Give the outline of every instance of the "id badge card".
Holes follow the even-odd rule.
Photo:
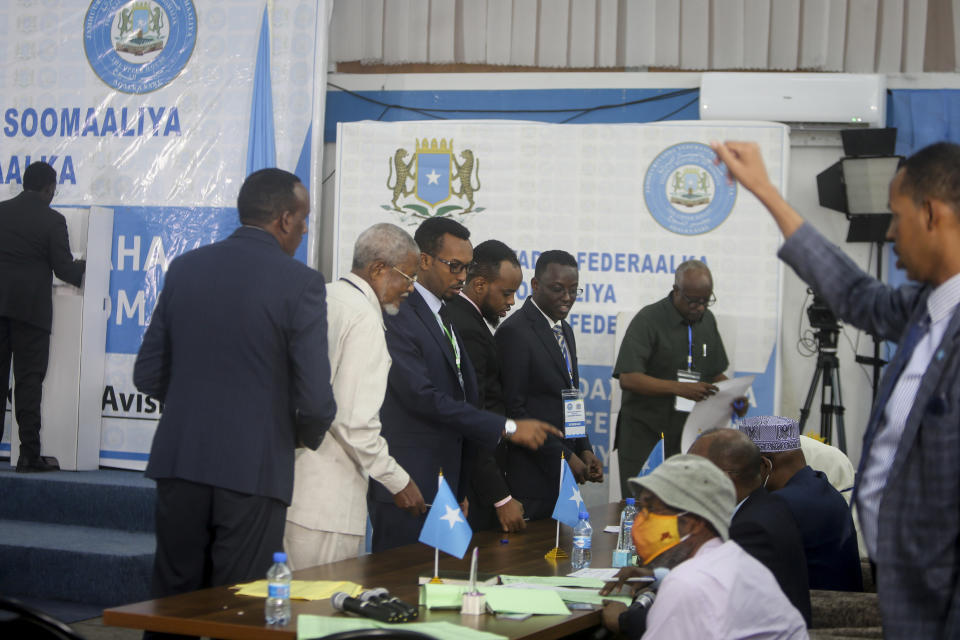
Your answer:
[[[688,370],[678,370],[677,375],[677,381],[682,383],[699,382],[700,378],[699,372]],[[695,405],[694,401],[678,395],[675,398],[675,411],[689,413]]]
[[[579,438],[586,437],[586,426],[584,401],[578,389],[564,389],[561,393],[563,402],[564,412],[564,434],[565,438]]]

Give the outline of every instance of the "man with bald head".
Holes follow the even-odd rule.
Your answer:
[[[735,429],[716,429],[703,433],[689,449],[689,453],[707,458],[725,473],[734,483],[737,503],[730,525],[730,538],[770,570],[788,599],[800,612],[809,627],[811,620],[811,606],[806,559],[801,534],[790,510],[781,498],[768,492],[761,478],[762,458],[759,449],[747,436]]]
[[[649,454],[663,434],[664,442],[664,457],[679,453],[683,426],[694,403],[716,392],[715,382],[725,379],[724,373],[729,363],[715,318],[709,309],[715,302],[712,274],[706,264],[698,260],[688,260],[677,266],[673,288],[666,297],[641,309],[630,323],[624,336],[613,373],[624,393],[617,425],[615,447],[618,451],[622,496],[630,495],[628,480],[639,473]]]

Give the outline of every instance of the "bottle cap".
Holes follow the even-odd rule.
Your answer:
[[[635,504],[635,498],[630,497],[632,498],[626,498],[625,503],[626,505],[630,506],[634,506]]]
[[[286,553],[282,552],[275,552],[273,555],[273,563],[285,563],[287,559]]]
[[[579,519],[586,520],[584,519],[589,519],[589,513],[586,511],[581,511],[579,514]]]

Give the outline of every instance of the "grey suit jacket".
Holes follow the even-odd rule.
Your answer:
[[[955,314],[919,387],[880,501],[876,561],[878,591],[886,638],[960,638],[960,434],[960,314]],[[856,266],[839,248],[826,241],[811,225],[805,224],[786,241],[779,254],[824,299],[841,319],[882,338],[899,342],[909,326],[923,317],[931,287],[911,283],[895,289],[883,284]],[[875,435],[878,415],[885,407],[874,405],[860,460],[866,460]]]

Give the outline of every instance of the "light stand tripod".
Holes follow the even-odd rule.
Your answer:
[[[815,336],[818,354],[816,368],[803,406],[800,412],[799,430],[802,434],[817,388],[818,382],[822,382],[820,414],[821,420],[820,436],[827,444],[831,444],[834,416],[836,417],[837,447],[846,454],[846,445],[844,421],[844,411],[839,372],[839,361],[837,355],[837,344],[840,327],[831,311],[815,297],[814,302],[807,310],[812,325],[816,330]]]

